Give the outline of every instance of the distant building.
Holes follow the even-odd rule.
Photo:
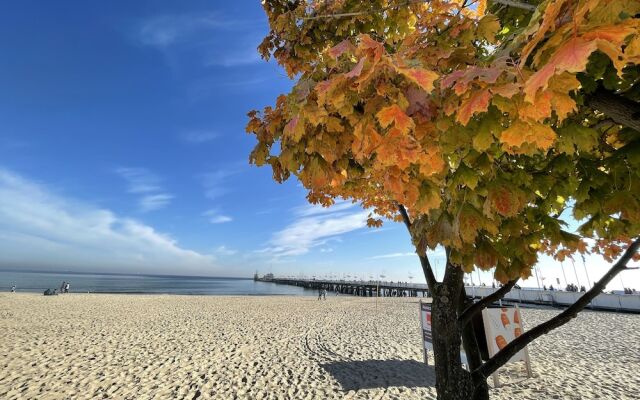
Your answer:
[[[263,280],[272,280],[274,279],[274,275],[272,273],[268,273],[263,276]]]

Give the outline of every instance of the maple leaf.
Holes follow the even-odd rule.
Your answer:
[[[396,67],[396,71],[397,71],[415,83],[427,92],[431,92],[434,87],[434,81],[440,76],[435,72],[421,68],[404,68]]]
[[[496,33],[500,30],[500,23],[498,19],[495,15],[489,14],[481,18],[478,24],[477,31],[478,36],[485,39],[489,42],[494,42]]]
[[[383,129],[387,127],[392,123],[401,132],[405,134],[409,132],[415,125],[411,117],[408,116],[399,106],[394,104],[394,105],[389,106],[382,109],[375,115]]]
[[[491,97],[489,90],[484,89],[479,91],[474,92],[468,97],[462,101],[458,110],[456,117],[457,121],[463,125],[466,125],[471,118],[475,113],[487,111]]]
[[[359,43],[358,48],[371,57],[374,64],[380,61],[384,50],[383,44],[374,40],[367,34],[363,34],[358,37]]]
[[[561,45],[543,68],[532,75],[525,84],[524,93],[525,91],[525,100],[532,102],[539,88],[546,89],[549,80],[553,74],[559,74],[565,71],[570,72],[579,72],[584,71],[589,57],[597,48],[596,41],[586,40],[582,37],[572,37]]]
[[[490,90],[492,94],[498,95],[509,99],[520,92],[521,88],[518,84],[514,83],[507,83],[507,84],[496,86],[491,87]]]
[[[632,34],[637,33],[639,25],[639,21],[632,19],[628,19],[619,23],[615,24],[599,26],[582,34],[582,37],[586,40],[602,39],[614,43],[623,43],[626,38]]]
[[[534,145],[539,149],[546,150],[552,146],[556,138],[556,134],[549,126],[534,122],[526,122],[518,120],[500,134],[500,142],[509,150],[516,150],[526,143]]]
[[[347,52],[353,52],[355,49],[355,47],[348,38],[344,40],[327,51],[327,53],[331,58],[336,59],[340,57],[343,54]]]
[[[301,120],[299,116],[296,116],[289,121],[285,126],[283,132],[284,136],[296,142],[300,141],[301,138],[304,133],[304,124]]]

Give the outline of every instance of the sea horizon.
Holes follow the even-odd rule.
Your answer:
[[[221,277],[128,273],[96,272],[18,270],[12,269],[0,269],[0,292],[10,292],[12,286],[16,285],[16,292],[35,293],[41,293],[48,289],[55,289],[59,291],[63,281],[70,283],[70,293],[138,294],[212,295],[291,295],[296,296],[313,295],[313,291],[294,286],[278,285],[271,283],[254,281],[251,277]]]

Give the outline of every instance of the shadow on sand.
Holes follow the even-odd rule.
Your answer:
[[[413,360],[368,360],[364,361],[352,361],[334,362],[325,364],[321,364],[321,367],[331,374],[340,384],[344,391],[377,388],[386,388],[396,386],[402,386],[411,388],[422,387],[430,387],[435,386],[435,372],[432,366]]]

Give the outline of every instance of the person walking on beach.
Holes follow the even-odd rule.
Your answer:
[[[67,281],[64,288],[64,293],[69,293],[70,285],[69,281],[68,283]]]
[[[11,288],[11,293],[15,293],[16,289],[16,285],[14,283]]]
[[[66,286],[66,282],[64,281],[63,281],[60,287],[60,291],[58,291],[62,294],[63,294]]]
[[[318,300],[321,300],[323,291],[322,287],[319,287],[318,290]]]

